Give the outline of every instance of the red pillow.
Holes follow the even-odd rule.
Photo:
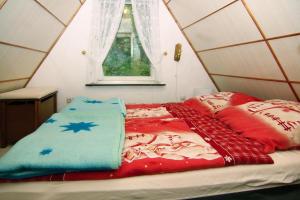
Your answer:
[[[251,102],[241,105],[227,108],[219,112],[216,117],[236,131],[241,133],[244,136],[256,140],[265,145],[264,151],[267,153],[273,153],[276,149],[281,150],[285,150],[293,148],[300,147],[300,103],[282,100],[269,100],[264,102]]]
[[[218,92],[218,93],[206,95],[198,96],[189,99],[185,101],[184,100],[184,104],[193,108],[197,110],[203,114],[206,115],[212,116],[219,111],[222,110],[227,107],[232,106],[243,104],[252,101],[260,101],[260,99],[242,93],[234,92]]]

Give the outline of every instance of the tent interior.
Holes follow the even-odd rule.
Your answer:
[[[300,0],[295,0],[0,0],[0,145],[0,199],[134,199],[184,199],[197,198],[218,195],[291,185],[299,192],[300,173],[300,117]],[[278,117],[275,112],[265,113],[269,124],[281,125],[286,124],[292,136],[288,136],[291,142],[289,147],[276,146],[265,154],[273,159],[274,164],[230,166],[221,168],[194,170],[153,175],[146,173],[133,177],[103,180],[86,179],[79,181],[65,181],[65,174],[60,181],[51,176],[49,180],[17,180],[7,178],[1,166],[7,159],[1,159],[10,151],[34,131],[43,129],[54,116],[69,115],[67,109],[75,110],[74,105],[86,107],[77,102],[81,97],[86,102],[95,105],[100,102],[111,102],[113,106],[126,104],[127,114],[124,129],[131,126],[129,116],[135,119],[139,109],[146,109],[151,119],[164,114],[181,119],[175,104],[186,112],[192,108],[183,108],[184,102],[192,106],[191,99],[198,101],[223,92],[227,95],[236,93],[246,95],[253,100],[224,108],[246,105],[253,101],[252,108],[258,109],[265,101],[273,106],[280,104],[273,99],[281,99],[284,109],[292,109],[296,113],[290,118],[283,114]],[[258,199],[268,199],[278,194],[278,199],[297,199],[294,193],[290,194],[290,188],[284,188],[277,193],[273,191],[265,195],[252,197]],[[220,108],[209,119],[220,116],[228,128],[239,134],[243,131],[234,129],[240,121],[231,126],[226,123],[230,120]],[[187,114],[182,118],[190,126],[196,117]],[[84,131],[101,127],[89,121],[91,127],[85,127]],[[107,117],[105,111],[99,123],[108,118],[113,118],[114,111]],[[256,144],[255,138],[247,132],[245,138]],[[71,125],[64,126],[66,132],[70,130]],[[52,152],[49,148],[42,151],[47,154]],[[218,180],[207,186],[208,180]],[[222,174],[230,174],[227,178],[221,178]],[[238,182],[228,182],[231,177]],[[84,112],[96,113],[97,109]],[[206,114],[198,115],[206,119]],[[221,161],[226,165],[226,157]],[[133,115],[129,109],[135,110]],[[155,108],[154,114],[149,112]],[[218,198],[225,199],[226,195]],[[253,126],[259,125],[253,122]]]

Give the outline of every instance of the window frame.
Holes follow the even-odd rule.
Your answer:
[[[111,83],[118,82],[118,84],[122,83],[123,81],[126,85],[129,82],[135,82],[139,83],[141,82],[153,84],[159,82],[156,80],[155,71],[151,62],[149,63],[150,71],[150,76],[105,76],[103,66],[102,68],[102,72],[103,76],[101,78],[99,75],[97,82],[106,82],[110,84]],[[133,32],[123,32],[119,33],[119,29],[117,33],[118,34],[130,34],[131,36],[131,54],[133,50],[133,40],[134,36]],[[126,1],[125,6],[127,5],[131,5],[131,1]],[[135,26],[134,20],[133,22],[132,20],[133,26]],[[122,18],[123,20],[123,15]],[[125,10],[125,7],[124,8]],[[116,36],[117,38],[117,35]],[[137,36],[138,38],[138,35]]]

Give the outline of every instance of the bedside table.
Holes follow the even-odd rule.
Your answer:
[[[57,103],[56,98],[57,90],[53,88],[23,88],[20,89],[0,94],[0,146],[4,148],[8,144],[14,143],[32,132],[42,123],[57,111]]]

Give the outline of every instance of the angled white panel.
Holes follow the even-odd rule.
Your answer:
[[[297,37],[291,37],[280,39],[275,40],[271,40],[270,43],[282,65],[290,81],[291,80],[296,81],[300,81],[300,36],[295,36]]]
[[[23,88],[28,80],[29,79],[26,79],[24,80],[15,81],[7,82],[0,83],[0,93],[6,92],[17,89],[22,88]]]
[[[295,89],[298,96],[300,97],[300,83],[298,84],[292,84],[294,88]]]
[[[242,92],[261,98],[266,99],[270,99],[277,98],[291,100],[296,100],[296,99],[287,83],[268,81],[254,80],[238,78],[225,77],[221,76],[213,76],[214,79],[219,87],[220,87],[221,91],[235,91]]]
[[[33,48],[41,50],[46,51],[48,50],[64,28],[62,24],[39,5],[33,0],[9,0],[1,10],[0,15],[0,25],[1,29],[0,34],[0,41],[2,41],[19,45]]]
[[[0,44],[0,81],[3,80],[15,79],[29,77],[31,76],[33,72],[44,57],[45,53],[38,52],[25,49],[6,45]]]
[[[300,22],[299,24],[300,16],[300,0],[246,0],[246,1],[255,17],[260,25],[263,31],[267,37],[271,37],[283,35],[298,32],[300,32]]]
[[[176,18],[181,26],[182,27],[184,27],[211,13],[228,4],[234,1],[232,0],[181,0],[172,0],[168,5],[172,12],[176,17]]]
[[[240,1],[238,1],[213,15],[191,26],[184,30],[189,39],[192,43],[196,50],[202,50],[222,46],[245,42],[262,39],[260,34],[252,20],[248,14],[246,10]]]
[[[37,0],[43,5],[57,17],[66,24],[70,21],[72,17],[76,12],[78,8],[79,8],[81,4],[79,0],[69,0],[65,1],[59,0]]]
[[[267,46],[264,42],[255,43],[226,48],[203,52],[199,53],[200,57],[202,58],[210,73],[241,76],[263,78],[278,79],[282,80],[284,78]]]

